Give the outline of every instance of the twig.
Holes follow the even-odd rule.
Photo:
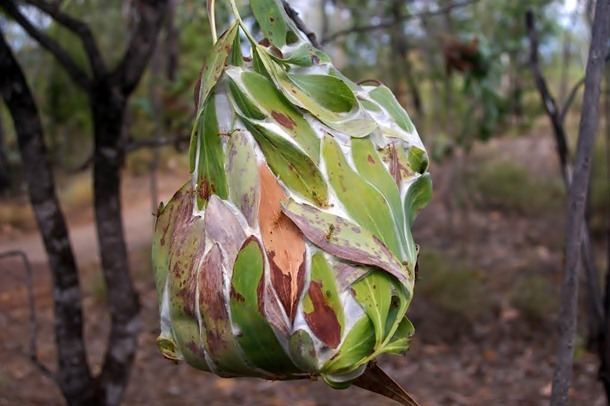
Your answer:
[[[362,33],[382,29],[389,28],[399,21],[405,21],[413,19],[421,19],[444,14],[454,9],[471,5],[476,3],[480,0],[465,0],[465,1],[448,5],[448,6],[431,11],[427,11],[419,13],[404,15],[398,20],[394,18],[390,20],[375,24],[360,26],[354,26],[331,34],[321,39],[322,45],[334,41],[338,38],[355,32]]]
[[[562,406],[568,404],[568,393],[571,383],[573,359],[577,321],[579,261],[586,200],[590,178],[592,153],[599,122],[599,104],[600,88],[610,28],[607,23],[610,18],[610,0],[596,1],[596,7],[589,53],[586,70],[585,85],[573,179],[568,198],[568,210],[566,226],[566,240],[565,249],[566,261],[561,293],[559,324],[560,330],[556,364],[554,372],[551,399],[551,406]],[[607,362],[610,354],[606,353],[601,362]]]
[[[297,11],[292,8],[288,3],[288,2],[284,0],[283,2],[284,8],[287,14],[294,22],[299,30],[303,32],[308,38],[313,46],[319,49],[322,49],[322,46],[318,40],[315,33],[310,29],[306,25],[302,20],[299,15]]]
[[[22,250],[13,250],[0,253],[0,260],[11,257],[20,257],[24,265],[26,277],[26,284],[29,312],[30,337],[29,346],[29,354],[26,355],[32,363],[36,366],[41,373],[57,382],[57,378],[55,374],[39,360],[37,346],[38,327],[35,304],[34,300],[33,287],[32,267],[28,257]]]

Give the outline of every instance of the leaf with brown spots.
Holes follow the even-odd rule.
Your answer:
[[[195,103],[197,110],[197,117],[201,115],[202,106],[224,71],[225,64],[231,52],[234,41],[237,34],[239,25],[236,21],[225,31],[214,45],[209,57],[202,69],[198,82],[195,88]]]
[[[219,244],[223,250],[223,265],[228,269],[232,269],[236,257],[243,242],[247,237],[242,225],[231,210],[224,201],[216,196],[211,196],[205,212],[205,227],[207,234],[212,241]]]
[[[169,244],[167,293],[169,298],[169,315],[177,343],[188,364],[204,369],[208,368],[204,358],[204,352],[200,338],[200,327],[198,323],[196,304],[196,282],[198,269],[197,265],[202,257],[205,246],[205,239],[201,238],[204,232],[204,223],[200,216],[192,217],[192,211],[193,199],[186,193],[181,195],[179,206],[174,213],[174,227]]]
[[[152,265],[159,304],[160,307],[167,280],[168,274],[168,257],[170,248],[170,244],[174,229],[176,228],[176,221],[173,221],[177,210],[184,203],[188,203],[191,199],[191,210],[192,208],[192,194],[189,193],[190,186],[190,182],[187,182],[179,189],[165,206],[158,212],[154,227],[152,246]]]
[[[301,233],[291,220],[282,213],[281,202],[288,199],[276,178],[267,166],[259,165],[259,173],[261,184],[261,201],[259,209],[259,222],[264,246],[270,265],[270,273],[272,285],[276,292],[291,322],[294,322],[298,304],[304,285],[306,269],[305,258],[305,243]]]
[[[335,283],[335,277],[322,252],[318,252],[312,256],[311,265],[311,279],[309,288],[303,300],[303,306],[304,318],[314,334],[329,347],[336,349],[341,341],[344,325],[344,317],[342,304]]]
[[[291,44],[298,40],[296,32],[296,28],[285,12],[281,1],[277,0],[251,0],[250,4],[255,18],[260,27],[263,34],[267,40],[278,48],[282,48],[287,44]]]
[[[243,131],[240,131],[231,135],[227,147],[227,173],[229,188],[229,196],[231,200],[240,210],[250,225],[250,226],[255,227],[257,223],[257,215],[260,198],[260,189],[254,143],[250,135]]]
[[[305,152],[314,163],[318,165],[320,152],[320,140],[310,125],[300,112],[287,101],[276,88],[271,80],[264,76],[257,73],[235,68],[229,68],[226,73],[230,78],[230,89],[232,97],[239,108],[240,112],[248,118],[254,120],[260,120],[265,117],[276,122]]]
[[[285,353],[269,323],[264,316],[265,287],[266,283],[264,269],[264,259],[261,245],[255,236],[251,236],[244,243],[236,259],[231,280],[230,293],[230,305],[231,317],[235,328],[240,329],[237,338],[239,344],[246,356],[256,367],[277,375],[296,371],[297,369]]]
[[[199,121],[197,133],[199,154],[195,158],[195,169],[197,177],[197,201],[199,210],[204,208],[212,195],[216,195],[224,199],[228,198],[228,187],[225,168],[225,158],[221,140],[219,136],[219,125],[216,110],[215,98],[213,94],[206,103],[203,111],[203,115]]]
[[[283,205],[283,211],[296,225],[310,241],[326,252],[341,258],[358,263],[376,266],[397,277],[400,282],[412,287],[413,275],[392,253],[381,241],[370,232],[345,218],[328,213],[306,204],[300,204],[291,199]]]
[[[322,154],[325,162],[327,178],[337,197],[351,217],[382,241],[388,249],[392,251],[398,258],[404,259],[404,249],[399,236],[404,236],[403,223],[397,218],[395,219],[389,203],[389,197],[384,195],[367,180],[372,179],[380,180],[382,176],[373,176],[371,168],[367,167],[366,175],[362,176],[351,167],[337,141],[331,135],[325,135],[322,144]],[[355,148],[359,151],[361,145],[357,141]],[[388,175],[387,181],[391,184],[391,180]],[[388,188],[386,192],[390,193],[392,189]],[[403,211],[398,206],[397,210]]]
[[[256,376],[252,368],[248,366],[243,358],[233,335],[232,326],[226,304],[226,287],[224,281],[224,268],[222,264],[223,260],[221,250],[218,244],[214,244],[202,262],[198,275],[197,281],[199,293],[199,300],[198,304],[202,325],[201,337],[208,355],[213,362],[216,373],[221,376]]]
[[[320,171],[313,161],[288,140],[264,127],[244,119],[249,130],[261,148],[269,166],[273,172],[290,190],[317,205],[323,207],[327,205],[328,199],[328,186]]]

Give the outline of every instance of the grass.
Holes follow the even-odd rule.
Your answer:
[[[427,249],[422,251],[419,260],[420,275],[416,285],[416,295],[424,299],[438,310],[450,316],[469,321],[474,321],[484,317],[491,313],[493,303],[490,293],[485,287],[480,273],[468,266],[468,264],[447,256],[436,250]]]
[[[549,179],[528,171],[514,162],[503,160],[505,161],[483,161],[467,174],[469,178],[468,187],[470,193],[474,195],[477,206],[483,209],[494,209],[511,211],[528,216],[534,216],[549,212],[556,212],[561,209],[565,203],[566,195],[560,179]]]
[[[541,323],[549,320],[549,315],[555,313],[558,308],[558,297],[557,286],[553,284],[549,278],[539,273],[527,270],[515,283],[509,295],[509,303],[521,313],[527,321],[534,323]]]

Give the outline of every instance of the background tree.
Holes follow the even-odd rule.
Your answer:
[[[61,276],[69,279],[72,286],[68,293],[55,298],[56,303],[69,309],[73,317],[58,317],[56,327],[58,337],[67,334],[73,342],[58,342],[58,348],[66,348],[77,352],[76,356],[59,356],[59,373],[62,390],[69,404],[118,404],[122,398],[136,350],[139,321],[139,301],[130,276],[121,215],[120,187],[121,183],[120,172],[124,157],[128,134],[125,124],[128,100],[139,82],[154,49],[165,11],[166,0],[145,0],[133,4],[134,24],[129,41],[123,54],[112,69],[102,55],[90,28],[86,23],[65,13],[60,4],[42,0],[12,1],[0,1],[0,7],[34,39],[57,59],[74,83],[85,92],[91,111],[94,132],[93,173],[95,217],[104,278],[108,293],[111,328],[103,367],[99,376],[92,378],[87,364],[82,337],[81,316],[78,282],[73,273]],[[60,43],[30,21],[22,7],[23,3],[46,14],[81,41],[88,67],[81,66]],[[8,70],[17,70],[14,63]]]

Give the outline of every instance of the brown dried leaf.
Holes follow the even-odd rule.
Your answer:
[[[267,166],[259,165],[259,172],[261,187],[261,198],[259,210],[259,219],[264,246],[269,260],[272,284],[291,322],[293,322],[296,313],[298,302],[304,287],[305,275],[305,243],[300,231],[288,217],[283,214],[281,204],[287,197],[276,178]]]

